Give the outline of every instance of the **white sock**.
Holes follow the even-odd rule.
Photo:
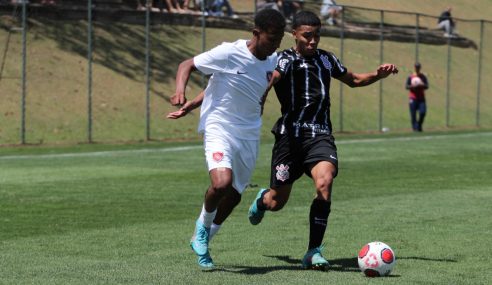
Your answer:
[[[214,223],[212,223],[210,230],[209,236],[209,240],[211,240],[214,235],[218,232],[221,227],[221,225],[218,225]]]
[[[201,215],[200,213],[199,219],[205,226],[206,228],[210,228],[215,217],[217,211],[216,209],[212,212],[210,213],[205,210],[205,205],[203,205],[202,208]]]

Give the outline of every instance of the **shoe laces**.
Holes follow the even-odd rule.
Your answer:
[[[196,239],[200,242],[203,243],[207,243],[208,232],[204,226],[200,227],[199,227],[196,235]]]

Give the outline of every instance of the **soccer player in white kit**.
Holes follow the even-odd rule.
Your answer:
[[[201,104],[200,120],[198,131],[204,134],[204,146],[211,184],[206,192],[201,213],[196,222],[195,232],[190,242],[191,247],[198,256],[198,264],[205,269],[214,267],[208,248],[209,239],[217,232],[221,225],[240,201],[242,193],[248,184],[255,165],[258,152],[261,126],[261,112],[264,96],[276,64],[277,57],[274,52],[279,46],[284,34],[285,19],[277,10],[262,10],[256,14],[252,38],[248,40],[238,40],[232,43],[224,43],[208,51],[182,62],[179,66],[176,77],[176,91],[171,100],[172,105],[184,106],[178,111],[169,114],[168,118],[178,118],[185,115],[190,110]],[[212,74],[205,91],[190,102],[186,102],[185,89],[190,75],[193,70],[198,70],[207,75]]]

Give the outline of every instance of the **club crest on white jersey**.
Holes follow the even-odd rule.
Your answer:
[[[219,151],[217,152],[215,152],[212,154],[212,158],[215,160],[213,161],[219,162],[223,159],[224,153]]]

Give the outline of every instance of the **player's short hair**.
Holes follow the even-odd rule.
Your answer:
[[[261,30],[266,31],[277,31],[285,29],[286,23],[284,16],[278,11],[273,9],[266,9],[259,11],[256,15],[254,20],[255,26]]]
[[[319,18],[315,13],[308,11],[301,11],[297,13],[296,13],[293,19],[292,28],[295,29],[303,25],[312,26],[321,26],[321,22]]]

